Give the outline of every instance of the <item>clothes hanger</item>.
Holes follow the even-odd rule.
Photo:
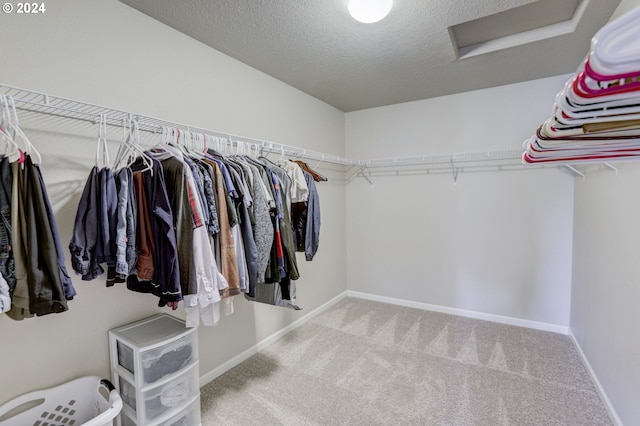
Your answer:
[[[584,92],[589,94],[598,96],[611,94],[624,93],[640,90],[640,82],[637,77],[632,77],[620,79],[616,79],[605,81],[595,80],[590,77],[584,71],[577,74],[577,83],[579,88]]]
[[[10,118],[9,105],[6,95],[0,93],[0,109],[1,113],[0,118],[0,136],[7,144],[7,148],[4,154],[4,156],[8,157],[10,162],[14,162],[20,159],[21,156],[21,152],[18,145],[8,131]]]
[[[578,117],[599,116],[623,114],[636,111],[640,109],[640,97],[636,98],[619,99],[606,102],[598,102],[587,105],[577,105],[571,102],[567,95],[562,91],[557,94],[554,103],[554,113],[556,108],[562,109],[564,113],[571,117]]]
[[[145,153],[140,144],[139,123],[135,118],[132,122],[133,138],[133,142],[132,144],[134,152],[136,152],[141,159],[145,166],[142,170],[143,172],[148,171],[153,175],[153,160]],[[130,166],[136,160],[133,157],[129,165]]]
[[[99,169],[104,168],[110,168],[110,163],[106,136],[107,130],[107,120],[105,114],[100,114],[98,135],[96,151],[96,165]],[[99,160],[102,159],[102,162]]]
[[[602,81],[607,81],[626,78],[639,77],[640,75],[640,68],[632,71],[613,74],[604,74],[596,72],[593,68],[591,64],[593,60],[590,53],[583,65],[583,69],[586,74],[590,77],[595,80]]]
[[[565,84],[565,92],[570,101],[574,104],[579,105],[591,105],[595,103],[601,103],[611,101],[617,101],[623,99],[640,98],[640,91],[636,89],[630,90],[624,90],[614,93],[589,94],[581,89],[578,83],[579,76],[577,75]]]
[[[148,171],[153,175],[153,161],[143,150],[140,145],[139,125],[137,119],[130,119],[127,127],[127,123],[123,123],[123,140],[116,159],[115,166],[119,167],[122,162],[126,160],[124,167],[130,167],[135,162],[137,158],[140,158],[144,166],[142,172]]]
[[[280,165],[282,165],[284,161],[287,161],[285,157],[284,145],[281,145],[280,148],[280,156],[275,162],[275,164]]]
[[[26,154],[30,156],[33,164],[41,164],[41,155],[31,143],[26,135],[19,126],[19,121],[16,108],[15,103],[12,97],[8,95],[7,99],[9,104],[12,117],[9,121],[10,127],[14,132],[13,140],[20,146],[19,141],[23,142],[22,150]]]
[[[640,8],[637,7],[629,12],[604,26],[593,37],[591,43],[591,52],[590,56],[592,68],[597,72],[604,74],[616,74],[636,71],[640,70]]]
[[[123,134],[122,138],[121,143],[116,154],[116,157],[114,161],[114,168],[119,169],[123,167],[122,163],[131,153],[130,141],[131,135],[131,119],[127,120],[123,119],[122,126],[123,130]]]
[[[640,128],[636,127],[632,124],[624,121],[616,122],[594,123],[588,123],[577,126],[564,126],[557,122],[553,116],[544,122],[536,131],[542,135],[539,137],[554,139],[575,139],[573,138],[594,139],[606,137],[613,139],[620,139],[633,137],[637,137],[640,133]]]
[[[301,160],[294,160],[294,162],[298,164],[301,168],[311,174],[313,178],[316,182],[324,181],[328,181],[328,178],[319,173],[311,168],[307,163]]]

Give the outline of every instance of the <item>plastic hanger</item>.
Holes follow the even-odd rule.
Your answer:
[[[116,157],[114,161],[114,168],[118,169],[122,167],[122,163],[125,159],[130,153],[129,140],[131,136],[131,130],[130,128],[131,120],[123,120],[122,126],[123,130],[123,134],[122,138],[121,143],[116,154]]]
[[[110,162],[107,143],[107,122],[106,115],[102,114],[100,116],[98,137],[96,151],[96,167],[101,168],[110,168]],[[99,160],[102,159],[102,162]]]
[[[577,75],[567,82],[565,89],[565,94],[574,105],[590,105],[612,101],[617,101],[623,99],[640,98],[640,91],[637,90],[621,91],[617,93],[608,93],[597,95],[586,93],[580,87],[577,81],[578,77]]]
[[[143,150],[140,145],[139,125],[136,119],[131,119],[128,123],[124,123],[123,128],[123,140],[117,154],[114,164],[116,168],[120,167],[122,162],[126,160],[126,165],[123,167],[130,167],[135,162],[137,158],[140,158],[144,165],[144,168],[140,171],[149,171],[152,175],[153,171],[153,163],[150,157]]]
[[[8,99],[5,94],[0,94],[0,109],[1,113],[0,118],[0,136],[7,144],[7,148],[4,154],[4,156],[8,157],[10,162],[14,162],[20,159],[21,153],[19,147],[14,140],[10,133],[8,132],[10,116]]]
[[[280,156],[275,162],[275,164],[280,165],[282,165],[285,160],[286,162],[284,147],[282,144],[280,147]]]
[[[19,140],[23,144],[21,148],[24,153],[29,155],[33,164],[41,164],[41,155],[31,143],[26,135],[19,126],[19,121],[13,97],[9,96],[7,98],[10,109],[11,118],[9,121],[10,128],[14,131],[13,139],[16,144],[20,146]]]
[[[593,36],[591,44],[591,64],[593,69],[597,72],[604,74],[616,74],[628,72],[640,71],[640,7],[637,7],[626,14],[609,23],[603,27]]]
[[[614,74],[602,74],[595,71],[591,65],[592,60],[591,53],[590,54],[585,61],[583,65],[583,69],[586,74],[591,78],[595,80],[602,81],[608,81],[616,79],[630,78],[635,77],[640,77],[640,68],[634,71],[629,72],[625,72]]]
[[[619,79],[615,79],[607,81],[603,81],[595,80],[590,77],[583,71],[577,75],[577,83],[580,90],[590,95],[598,96],[631,92],[640,90],[640,81],[638,81],[636,77]]]
[[[581,105],[572,103],[568,96],[563,92],[559,92],[556,96],[554,106],[554,115],[557,108],[560,108],[568,117],[583,117],[616,115],[637,112],[640,108],[640,97],[636,98],[619,99],[603,102],[598,102],[587,105]]]

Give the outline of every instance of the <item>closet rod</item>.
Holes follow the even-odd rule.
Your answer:
[[[121,127],[132,118],[137,119],[140,131],[156,133],[162,133],[162,127],[172,127],[191,132],[205,134],[229,140],[235,145],[239,142],[257,145],[263,153],[276,153],[315,161],[348,166],[360,165],[361,162],[334,155],[287,145],[216,131],[201,128],[111,108],[51,95],[0,83],[0,92],[12,97],[18,110],[98,124],[101,115],[106,116],[107,124]]]
[[[456,165],[460,163],[502,162],[513,160],[520,160],[522,153],[520,149],[501,149],[503,150],[484,151],[448,154],[426,155],[421,156],[401,157],[378,159],[362,160],[363,165],[370,169],[377,168],[398,167],[428,165]]]

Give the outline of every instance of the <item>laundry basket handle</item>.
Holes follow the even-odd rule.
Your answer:
[[[0,406],[0,424],[1,424],[22,413],[38,406],[45,402],[46,392],[42,390],[37,390],[20,396]]]
[[[82,426],[101,426],[111,423],[106,423],[111,420],[121,411],[123,403],[119,393],[111,382],[106,379],[101,379],[99,383],[108,390],[108,396],[99,391],[99,395],[105,399],[109,405],[110,408],[100,414],[91,420],[83,424]]]
[[[110,381],[106,379],[102,379],[100,382],[102,385],[106,387],[109,391],[110,392],[116,389],[115,388],[115,387]]]

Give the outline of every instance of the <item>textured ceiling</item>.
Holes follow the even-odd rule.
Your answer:
[[[591,37],[611,16],[621,0],[395,0],[391,14],[376,24],[362,24],[352,19],[347,12],[347,0],[120,0],[144,13],[218,50],[301,90],[345,112],[485,88],[573,72],[587,54]],[[458,43],[455,34],[464,34],[466,43]],[[478,40],[479,44],[468,46],[468,40]]]

